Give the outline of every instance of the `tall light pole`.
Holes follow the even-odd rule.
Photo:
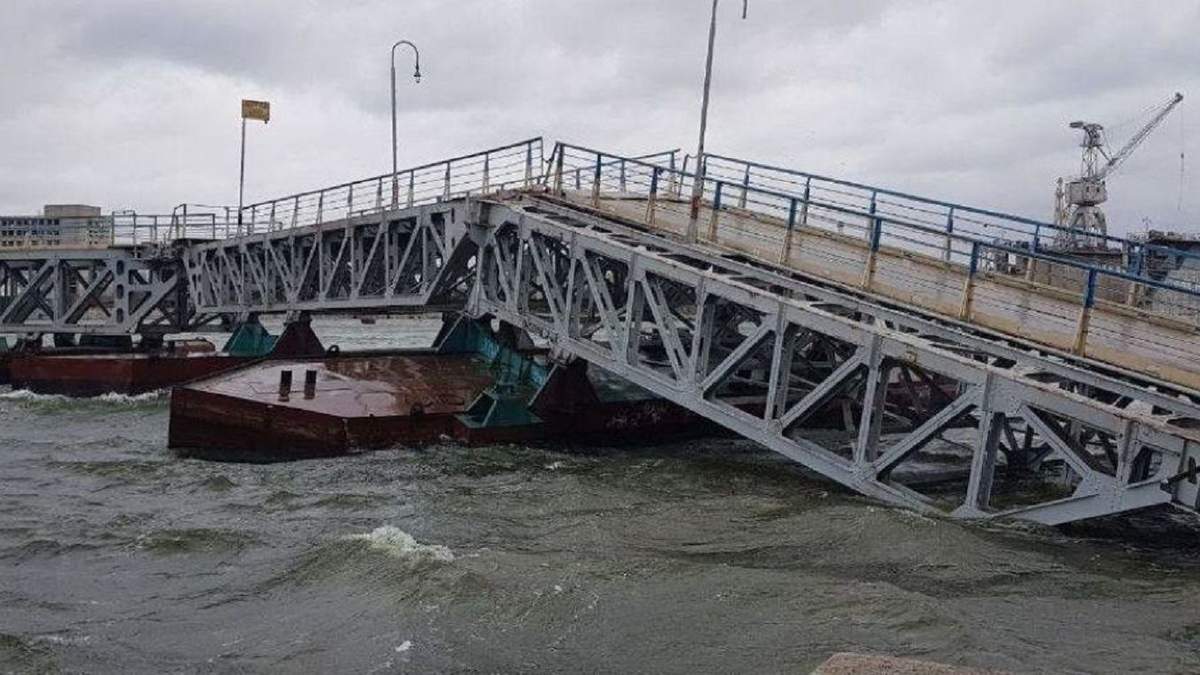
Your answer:
[[[719,0],[713,0],[709,31],[703,90],[698,142],[696,156],[696,165],[691,199],[690,218],[687,234],[688,241],[694,242],[697,238],[699,210],[703,191],[705,163],[704,158],[704,148],[712,72],[716,27],[716,19]],[[746,18],[748,6],[748,0],[743,0],[743,7],[742,18]]]
[[[390,72],[391,92],[391,121],[392,143],[392,207],[395,208],[398,204],[398,193],[397,176],[398,172],[397,155],[396,90],[396,75],[395,58],[396,48],[405,44],[413,50],[415,58],[414,80],[419,84],[421,76],[418,48],[411,42],[406,40],[399,40],[391,47],[391,68]]]

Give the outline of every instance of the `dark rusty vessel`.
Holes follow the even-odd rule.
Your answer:
[[[580,369],[564,369],[537,389],[526,383],[506,385],[494,361],[479,354],[410,350],[400,352],[339,354],[317,358],[270,361],[173,389],[168,444],[188,455],[241,460],[277,460],[339,455],[363,450],[451,441],[471,445],[556,439],[575,441],[598,438],[609,444],[633,440],[658,440],[664,436],[713,431],[711,425],[678,407],[600,375],[588,375]]]

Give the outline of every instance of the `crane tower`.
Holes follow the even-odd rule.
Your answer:
[[[1110,154],[1102,125],[1094,122],[1074,121],[1068,127],[1082,131],[1082,159],[1080,176],[1069,180],[1064,184],[1063,179],[1059,179],[1056,197],[1055,222],[1063,228],[1056,235],[1055,246],[1062,249],[1079,249],[1103,247],[1107,228],[1106,218],[1100,205],[1107,200],[1106,178],[1118,168],[1183,99],[1183,95],[1177,92],[1165,103],[1156,107],[1149,121],[1143,126],[1116,152]]]

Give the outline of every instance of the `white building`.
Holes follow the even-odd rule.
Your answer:
[[[100,207],[74,204],[44,205],[42,215],[0,216],[0,250],[59,248],[73,249],[86,248],[104,248],[112,242],[113,230],[113,220],[111,216],[102,216]]]

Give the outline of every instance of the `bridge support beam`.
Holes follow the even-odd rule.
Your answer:
[[[835,290],[801,287],[791,290],[771,272],[705,255],[695,247],[644,234],[605,219],[539,205],[534,209],[483,203],[470,213],[471,233],[479,249],[479,266],[468,312],[473,316],[493,316],[549,341],[555,353],[591,362],[865,495],[910,508],[969,518],[1017,517],[1055,523],[1179,500],[1184,493],[1164,484],[1187,454],[1192,433],[1167,423],[1172,414],[1200,415],[1193,405],[1175,401],[1157,418],[1115,406],[1103,390],[1122,387],[1085,370],[1051,373],[1018,365],[1011,349],[871,305]],[[1007,458],[1035,452],[1045,487],[1029,491],[1021,481],[1009,481]]]

